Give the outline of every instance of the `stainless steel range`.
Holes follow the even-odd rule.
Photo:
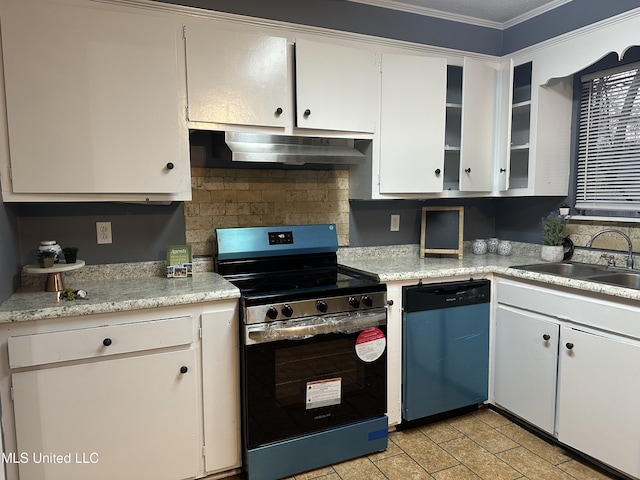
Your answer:
[[[216,229],[215,270],[241,289],[241,352],[244,464],[248,479],[275,479],[385,449],[387,445],[386,388],[387,379],[386,342],[387,307],[386,286],[373,278],[337,265],[338,244],[335,224]]]

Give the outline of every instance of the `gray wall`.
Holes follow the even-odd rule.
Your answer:
[[[20,254],[18,243],[18,230],[16,217],[6,207],[0,197],[0,250],[2,254],[0,258],[0,302],[6,300],[19,286],[19,279],[21,263]]]
[[[15,204],[8,207],[14,213],[17,220],[20,242],[19,260],[21,264],[36,263],[36,248],[41,240],[56,240],[62,247],[75,246],[79,248],[78,257],[90,264],[117,263],[164,260],[166,256],[166,246],[170,244],[185,244],[185,227],[182,202],[175,202],[169,205],[152,205],[97,203],[76,204],[72,203],[29,204]],[[96,221],[108,221],[112,223],[112,244],[97,244],[96,229]]]

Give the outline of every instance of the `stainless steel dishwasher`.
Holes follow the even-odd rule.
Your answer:
[[[431,284],[421,284],[403,287],[403,360],[402,411],[403,423],[422,421],[428,417],[468,407],[475,408],[487,399],[488,383],[490,300],[490,280],[471,280]]]

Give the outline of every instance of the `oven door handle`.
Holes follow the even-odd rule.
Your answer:
[[[375,327],[387,324],[387,314],[386,309],[378,309],[370,311],[321,316],[306,317],[290,321],[274,322],[245,326],[245,345],[273,342],[283,340],[303,340],[317,335],[333,333],[347,334],[357,332],[371,327]]]

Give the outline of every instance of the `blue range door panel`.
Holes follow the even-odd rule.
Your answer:
[[[481,403],[488,399],[489,319],[489,302],[473,305],[461,306],[417,312],[405,313],[403,323],[403,420],[410,421],[459,408]]]

